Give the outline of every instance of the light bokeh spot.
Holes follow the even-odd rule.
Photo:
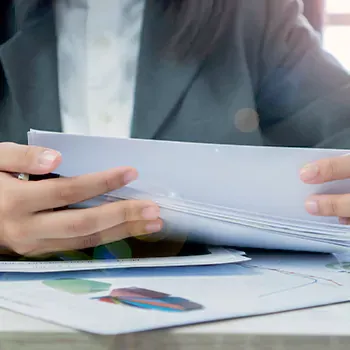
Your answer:
[[[249,132],[253,132],[257,130],[259,126],[259,116],[257,112],[253,109],[249,108],[245,108],[240,110],[235,114],[234,121],[235,126],[239,131],[248,133]]]

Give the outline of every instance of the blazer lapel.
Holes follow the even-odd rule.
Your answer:
[[[58,96],[58,88],[55,28],[54,15],[51,0],[14,0],[14,21],[16,25],[15,31],[10,39],[5,42],[0,48],[0,59],[6,75],[13,107],[13,112],[30,128],[43,128],[57,131],[61,130],[60,114]]]
[[[170,118],[175,114],[178,107],[199,70],[199,66],[198,62],[185,63],[181,64],[161,57],[162,53],[161,50],[169,33],[169,26],[166,22],[159,5],[159,1],[152,0],[148,0],[146,4],[139,59],[138,70],[138,74],[136,86],[134,113],[131,136],[138,138],[157,138],[157,134]]]

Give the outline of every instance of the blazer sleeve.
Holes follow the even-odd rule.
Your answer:
[[[262,131],[267,145],[275,145],[311,147],[350,148],[350,74],[332,56],[323,50],[318,34],[314,31],[302,14],[302,7],[300,2],[296,0],[266,0],[264,33],[260,53],[260,76],[256,98]]]

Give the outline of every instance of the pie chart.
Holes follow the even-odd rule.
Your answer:
[[[148,309],[169,312],[180,312],[198,310],[203,309],[203,306],[184,298],[172,296],[168,294],[150,290],[134,287],[129,288],[113,289],[108,296],[93,298],[102,302],[105,302],[113,304],[122,304],[143,309]]]

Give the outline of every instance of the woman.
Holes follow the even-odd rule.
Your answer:
[[[25,146],[28,128],[115,136],[215,143],[317,147],[350,147],[350,139],[347,131],[350,125],[350,75],[322,50],[316,35],[303,17],[297,0],[124,0],[16,0],[12,2],[2,2],[4,17],[2,24],[0,56],[3,72],[3,84],[1,114],[0,176],[1,206],[1,245],[20,254],[38,254],[55,251],[86,248],[121,239],[128,236],[161,231],[159,209],[153,202],[129,201],[83,210],[53,210],[123,186],[138,177],[136,170],[126,167],[70,179],[56,179],[26,183],[14,178],[7,173],[20,172],[43,174],[53,171],[62,159],[56,151]],[[350,177],[350,159],[344,158],[325,160],[301,170],[302,181],[316,183]],[[305,207],[312,215],[332,215],[341,217],[344,223],[350,215],[349,195],[323,196],[310,198]]]

